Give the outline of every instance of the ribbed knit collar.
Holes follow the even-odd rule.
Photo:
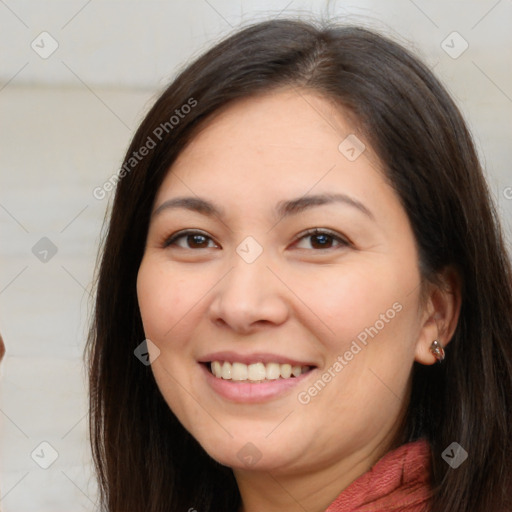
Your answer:
[[[430,449],[427,440],[421,440],[403,445],[383,456],[371,469],[356,480],[340,494],[328,508],[325,512],[425,512],[429,510],[428,505],[431,494],[429,479],[430,471]]]

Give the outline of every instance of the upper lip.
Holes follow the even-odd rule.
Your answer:
[[[311,361],[293,359],[287,356],[276,354],[258,352],[258,353],[243,354],[230,351],[220,351],[207,354],[199,359],[199,363],[208,363],[214,361],[218,361],[239,362],[248,365],[260,362],[265,364],[268,363],[289,364],[293,366],[309,366],[313,367],[317,366]]]

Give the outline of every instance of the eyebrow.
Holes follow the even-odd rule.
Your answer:
[[[336,203],[341,203],[352,207],[358,210],[371,219],[375,220],[373,213],[362,203],[358,200],[345,194],[320,194],[304,196],[296,199],[277,202],[276,213],[278,217],[285,217],[301,213],[309,208]],[[153,217],[158,215],[165,210],[184,208],[208,216],[224,217],[224,213],[222,209],[204,198],[188,196],[169,199],[156,208],[152,215]]]
[[[373,213],[362,203],[360,201],[345,194],[320,194],[318,195],[309,195],[299,198],[287,201],[282,201],[278,203],[277,208],[278,215],[281,217],[285,217],[293,214],[297,214],[305,210],[316,206],[320,206],[335,203],[341,203],[353,207],[361,212],[371,219],[375,220]]]

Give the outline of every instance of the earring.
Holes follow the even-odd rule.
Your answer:
[[[434,355],[438,362],[444,361],[445,357],[445,352],[443,346],[440,344],[438,340],[434,340],[430,347],[430,352]]]

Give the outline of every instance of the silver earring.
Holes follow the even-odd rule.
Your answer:
[[[445,358],[445,352],[443,347],[439,342],[438,340],[434,340],[430,346],[430,350],[437,360],[439,362],[443,361]]]

